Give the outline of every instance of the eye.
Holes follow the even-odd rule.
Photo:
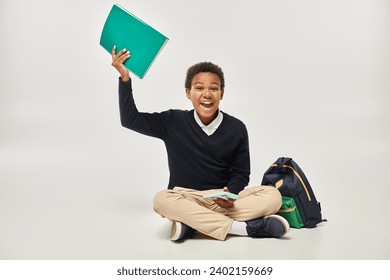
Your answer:
[[[201,91],[205,88],[203,87],[200,86],[196,87],[196,90]]]

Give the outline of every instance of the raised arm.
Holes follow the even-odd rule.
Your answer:
[[[130,52],[124,49],[116,53],[116,47],[114,46],[112,50],[112,66],[120,73],[119,88],[119,101],[121,122],[122,126],[146,135],[163,139],[167,133],[166,127],[163,120],[170,116],[166,113],[149,113],[139,112],[135,104],[133,96],[132,84],[128,70],[123,63],[130,58]]]

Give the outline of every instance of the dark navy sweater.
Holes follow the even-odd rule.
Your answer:
[[[250,161],[248,135],[246,127],[241,121],[223,112],[223,120],[219,127],[212,135],[208,136],[196,122],[194,116],[194,110],[170,110],[159,113],[147,113],[139,112],[134,102],[131,82],[122,82],[119,78],[119,96],[121,123],[125,127],[146,135],[158,138],[164,141],[166,147],[170,174],[168,188],[171,189],[177,186],[199,190],[222,188],[227,186],[229,191],[236,194],[248,185],[250,172]]]

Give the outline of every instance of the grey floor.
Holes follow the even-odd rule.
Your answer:
[[[168,238],[170,223],[153,212],[150,205],[155,191],[145,188],[143,193],[131,191],[135,186],[121,184],[121,180],[128,182],[127,176],[119,176],[127,167],[113,167],[115,162],[107,157],[105,163],[91,164],[93,158],[88,158],[88,162],[83,161],[82,152],[77,163],[65,156],[50,160],[50,154],[43,155],[41,151],[30,151],[29,157],[19,155],[15,151],[3,154],[0,167],[4,172],[1,177],[0,200],[0,259],[206,259],[354,259],[390,259],[390,229],[386,202],[389,197],[389,190],[381,180],[385,178],[386,166],[378,166],[376,176],[370,177],[371,187],[359,184],[358,180],[341,181],[334,177],[330,181],[338,182],[324,190],[318,187],[317,197],[323,204],[323,216],[329,220],[314,229],[292,229],[283,239],[254,239],[242,237],[231,237],[224,241],[216,241],[200,235],[194,239],[178,244],[170,242]],[[355,167],[355,173],[365,172],[364,167]]]

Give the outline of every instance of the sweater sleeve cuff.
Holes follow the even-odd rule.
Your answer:
[[[234,185],[230,185],[232,186],[228,186],[226,187],[230,190],[228,191],[232,193],[239,195],[237,194],[245,188],[240,186]]]
[[[132,82],[130,78],[129,81],[126,82],[122,81],[121,77],[119,77],[119,92],[122,93],[127,93],[127,92],[131,93],[132,91]]]

